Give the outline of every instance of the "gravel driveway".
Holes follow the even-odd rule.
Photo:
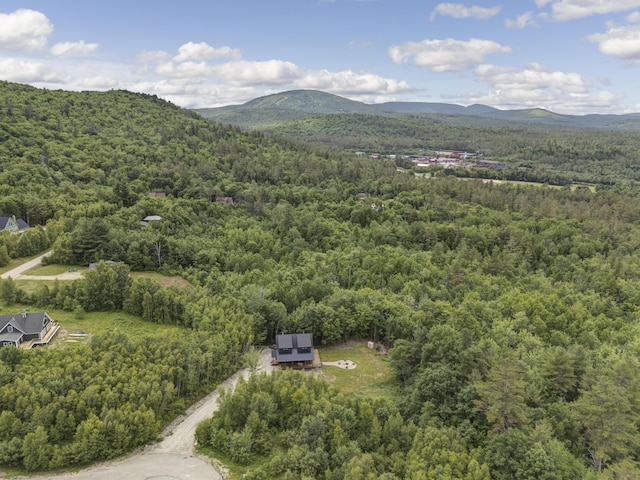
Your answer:
[[[33,480],[151,480],[223,480],[223,476],[205,459],[195,456],[194,441],[195,429],[201,421],[211,416],[218,407],[217,401],[219,396],[218,388],[188,410],[184,416],[179,418],[163,432],[163,440],[157,444],[150,445],[126,458],[109,461],[94,465],[77,473],[66,473],[57,475],[45,474],[17,478]],[[261,352],[260,371],[272,372],[271,353],[268,348]],[[244,369],[237,372],[219,386],[225,389],[234,388],[240,376],[247,377],[248,371]]]
[[[15,268],[0,275],[0,278],[5,279],[11,277],[15,279],[19,276],[24,272],[40,264],[43,258],[52,254],[54,252],[50,251],[33,259]]]

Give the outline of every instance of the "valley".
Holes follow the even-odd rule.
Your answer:
[[[0,232],[0,307],[2,313],[47,312],[70,332],[89,332],[87,340],[25,350],[0,346],[0,470],[4,477],[107,478],[119,465],[133,476],[159,465],[156,476],[211,478],[209,460],[225,468],[225,479],[418,479],[436,477],[508,480],[535,478],[602,480],[640,476],[636,446],[640,424],[638,340],[640,336],[640,217],[638,133],[620,128],[496,123],[493,113],[471,108],[482,121],[463,125],[419,115],[330,112],[315,100],[313,116],[302,107],[290,109],[296,118],[252,127],[219,123],[150,95],[122,91],[74,92],[44,90],[0,81],[0,216],[20,218],[30,226],[21,233]],[[254,361],[255,350],[272,346],[280,333],[309,333],[330,362],[352,360],[358,367],[317,377],[290,370],[253,374],[224,394],[211,393]],[[505,168],[419,167],[403,155],[429,155],[444,151],[481,152]],[[10,269],[47,252],[40,266],[13,279]],[[175,427],[197,404],[204,408],[183,427]],[[278,113],[263,105],[263,120]],[[290,96],[303,106],[308,94]],[[8,342],[20,332],[2,332]],[[354,152],[379,152],[380,159]],[[380,351],[364,351],[368,341]],[[172,465],[163,469],[160,454]]]

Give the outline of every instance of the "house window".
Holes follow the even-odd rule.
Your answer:
[[[9,333],[13,333],[14,329],[12,325],[8,325],[7,328],[7,332]]]

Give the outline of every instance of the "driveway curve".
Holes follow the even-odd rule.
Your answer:
[[[241,377],[246,378],[249,374],[248,369],[242,369],[227,379],[215,390],[187,410],[185,414],[168,426],[162,434],[163,440],[156,444],[149,445],[127,457],[96,464],[76,473],[48,474],[19,477],[15,479],[44,480],[216,480],[224,480],[223,475],[206,459],[195,455],[195,431],[198,424],[213,414],[218,408],[219,389],[233,389]],[[272,371],[270,350],[266,349],[261,352],[259,369],[268,373]]]
[[[54,252],[51,250],[37,257],[2,274],[0,276],[1,279],[5,279],[10,277],[15,279],[16,278],[26,271],[40,264],[43,258],[50,255]]]

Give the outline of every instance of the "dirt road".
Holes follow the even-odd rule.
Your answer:
[[[164,439],[158,444],[148,447],[148,451],[163,453],[173,452],[188,455],[193,455],[195,450],[194,439],[195,431],[198,424],[207,418],[209,418],[218,407],[219,390],[217,389],[188,410],[185,416],[179,418],[163,432]],[[247,378],[248,371],[244,369],[237,372],[221,384],[219,388],[226,390],[233,389],[240,377]],[[265,349],[261,353],[259,370],[264,371],[269,373],[273,367],[271,365],[271,353],[269,349]]]
[[[198,423],[211,416],[218,407],[219,390],[217,389],[187,411],[183,417],[179,418],[163,432],[163,440],[157,444],[148,446],[142,450],[125,458],[94,465],[77,473],[68,473],[57,475],[36,475],[22,478],[32,480],[199,480],[223,480],[223,475],[206,460],[195,456],[194,434]],[[249,372],[245,369],[237,372],[221,384],[219,388],[227,389],[234,388],[239,378],[248,376]],[[265,349],[261,353],[259,371],[272,372],[270,349]]]
[[[50,251],[33,259],[11,270],[0,275],[0,278],[5,279],[10,277],[14,279],[21,275],[24,272],[40,264],[43,258],[52,254],[54,251]]]

